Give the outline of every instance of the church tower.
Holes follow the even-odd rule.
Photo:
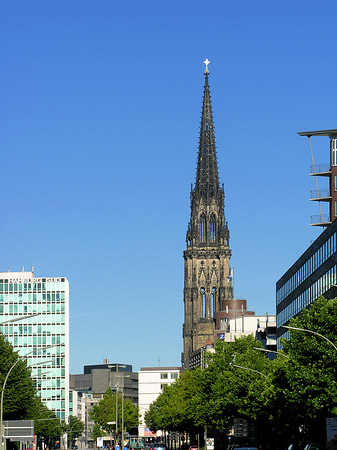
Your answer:
[[[182,356],[182,363],[185,368],[189,368],[191,359],[196,352],[209,344],[213,344],[216,338],[217,316],[225,317],[225,314],[218,314],[227,310],[232,303],[233,295],[229,262],[231,255],[231,251],[229,247],[229,232],[224,212],[224,186],[219,184],[219,179],[209,82],[208,60],[206,59],[205,78],[196,177],[195,186],[191,188],[190,199],[191,214],[186,237],[186,249],[184,253],[184,321],[183,332],[184,350]]]

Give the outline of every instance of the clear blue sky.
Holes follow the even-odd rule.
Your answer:
[[[310,154],[307,139],[297,135],[298,131],[336,128],[336,25],[337,5],[335,1],[201,1],[25,0],[0,0],[1,218],[0,271],[35,268],[35,276],[66,276],[70,283],[70,368],[72,373],[82,373],[83,365],[101,363],[104,359],[132,364],[136,371],[142,366],[179,365],[182,346],[183,300],[183,252],[190,211],[189,199],[190,185],[194,184],[203,86],[204,59],[208,57],[220,176],[225,185],[227,218],[231,234],[232,264],[235,269],[235,294],[248,300],[249,308],[259,314],[275,313],[275,282],[322,230],[309,226],[310,215],[318,214],[318,205],[307,200],[315,181],[309,177]],[[313,141],[316,163],[329,162],[328,138],[317,138]]]

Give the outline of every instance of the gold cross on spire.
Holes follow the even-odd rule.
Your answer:
[[[205,59],[204,63],[206,66],[205,73],[209,73],[208,69],[208,65],[210,62],[206,57],[206,61]]]

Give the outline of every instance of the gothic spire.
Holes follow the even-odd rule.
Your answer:
[[[219,187],[219,180],[214,131],[212,112],[210,91],[208,82],[209,72],[207,67],[210,62],[206,58],[205,65],[206,63],[203,103],[201,120],[198,157],[195,190],[197,194],[207,198],[214,197]]]

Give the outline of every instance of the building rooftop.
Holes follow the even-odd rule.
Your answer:
[[[310,131],[298,132],[298,135],[303,136],[311,137],[312,136],[327,136],[331,137],[333,136],[337,137],[337,129],[330,129],[328,130],[324,130]]]

